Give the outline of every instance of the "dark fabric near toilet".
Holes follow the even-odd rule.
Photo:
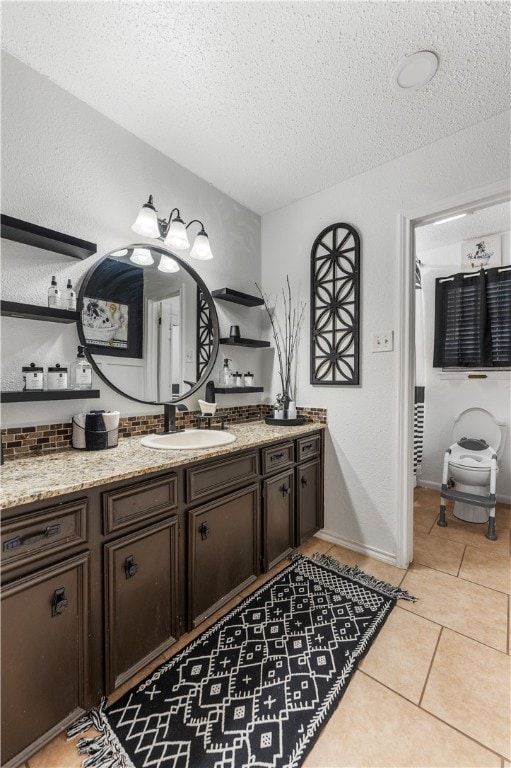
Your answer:
[[[90,768],[145,768],[156,765],[160,768],[238,768],[251,765],[272,768],[296,768],[301,765],[346,689],[352,675],[399,598],[412,599],[407,593],[324,556],[309,558],[298,555],[295,561],[118,701],[105,711],[102,706],[70,730],[70,736],[98,723],[105,734],[97,739],[82,739],[78,749],[90,753]]]

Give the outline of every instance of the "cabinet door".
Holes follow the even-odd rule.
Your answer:
[[[88,676],[88,567],[89,555],[87,553],[59,563],[2,587],[2,614],[1,643],[2,661],[1,690],[2,722],[2,766],[19,764],[53,735],[79,716],[87,704]]]
[[[111,692],[176,640],[176,628],[178,574],[178,518],[176,514],[164,523],[149,527],[105,545],[106,614],[106,657],[107,693]]]
[[[321,467],[319,458],[297,466],[297,509],[296,546],[302,544],[323,526],[322,490],[321,485]]]
[[[259,571],[259,485],[255,484],[210,503],[190,511],[188,520],[189,530],[189,596],[190,626],[195,626],[257,578]]]
[[[294,469],[264,481],[263,486],[264,509],[263,514],[263,560],[264,570],[267,571],[288,554],[294,546]]]

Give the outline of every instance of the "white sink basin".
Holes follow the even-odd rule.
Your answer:
[[[146,447],[163,450],[172,450],[195,449],[210,448],[231,443],[235,441],[236,437],[229,432],[206,429],[190,429],[182,432],[166,434],[154,434],[146,436],[141,439],[141,444]]]

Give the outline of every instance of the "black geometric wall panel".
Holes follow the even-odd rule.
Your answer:
[[[314,242],[311,253],[311,385],[359,385],[359,352],[360,238],[358,232],[349,224],[339,223],[328,226],[320,233]]]
[[[209,363],[212,352],[213,340],[213,329],[209,303],[205,298],[199,286],[197,286],[197,320],[196,327],[197,331],[196,352],[196,371],[197,381],[201,378],[204,371]]]

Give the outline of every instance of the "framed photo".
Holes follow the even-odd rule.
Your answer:
[[[501,234],[493,234],[462,242],[462,272],[468,272],[477,271],[482,268],[485,269],[501,265]]]
[[[81,298],[81,327],[86,347],[92,354],[142,359],[143,355],[144,299],[144,283],[143,270],[131,264],[119,263],[117,259],[107,258],[103,263],[101,273],[96,279],[95,275],[87,282],[86,294]]]
[[[91,344],[110,349],[128,350],[129,305],[108,300],[85,296],[83,300],[82,325],[85,336],[85,341],[87,345]]]

